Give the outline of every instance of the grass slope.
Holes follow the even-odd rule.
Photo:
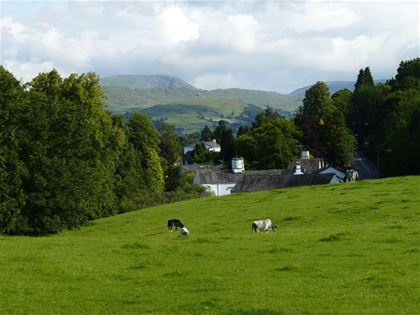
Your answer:
[[[420,251],[419,247],[420,227],[420,177],[399,178],[324,186],[315,186],[187,201],[143,210],[100,220],[80,229],[48,237],[0,237],[0,314],[11,314],[256,314],[416,314],[420,308]],[[251,231],[251,220],[268,217],[278,223],[279,229],[276,233],[253,235]],[[171,218],[180,218],[190,230],[190,236],[185,238],[166,231],[166,221]]]

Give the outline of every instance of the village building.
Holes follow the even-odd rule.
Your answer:
[[[189,161],[191,161],[192,154],[196,146],[196,142],[183,147],[183,158],[184,164],[188,164]],[[203,143],[205,147],[208,152],[216,153],[220,153],[221,152],[221,148],[220,144],[217,143],[215,139],[211,140],[213,141],[203,142]]]
[[[209,191],[216,196],[221,196],[233,193],[246,192],[252,192],[282,188],[300,186],[317,185],[343,183],[345,174],[339,169],[326,165],[323,159],[309,158],[309,152],[303,153],[301,159],[291,162],[289,169],[255,170],[251,170],[245,171],[245,166],[242,158],[234,158],[232,161],[232,170],[215,169],[211,167],[205,169],[201,168],[197,168],[193,182],[195,184],[204,186]],[[309,174],[308,170],[313,170]]]

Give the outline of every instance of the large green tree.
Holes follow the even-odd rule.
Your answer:
[[[20,157],[20,147],[21,141],[27,137],[22,131],[19,121],[26,101],[25,96],[24,89],[21,83],[14,78],[12,74],[0,66],[0,167],[0,232],[7,233],[13,233],[23,228],[25,221],[21,214],[21,210],[25,202],[26,195],[22,187],[22,179],[28,171]]]
[[[297,139],[301,134],[292,121],[282,118],[274,118],[256,128],[252,128],[250,132],[239,136],[236,141],[236,153],[245,159],[246,169],[267,169],[286,168],[291,160],[297,158],[299,151],[299,143]]]
[[[158,131],[154,128],[152,120],[149,117],[142,113],[133,113],[128,123],[129,131],[129,141],[137,151],[139,153],[145,178],[147,189],[151,191],[162,192],[164,188],[164,175],[159,154],[160,150],[159,145],[160,144]]]
[[[353,134],[346,126],[344,110],[347,110],[347,101],[348,93],[344,91],[336,95],[333,99],[326,84],[322,82],[318,82],[313,86],[307,90],[303,101],[303,105],[299,110],[294,121],[303,133],[301,140],[304,147],[309,150],[316,156],[325,158],[330,163],[337,166],[346,166],[351,164],[353,153],[355,149],[355,140]]]
[[[19,233],[41,234],[59,231],[64,228],[75,227],[91,219],[115,213],[116,203],[113,192],[115,165],[124,135],[115,128],[109,114],[104,110],[103,93],[99,84],[99,78],[94,74],[71,75],[63,80],[56,70],[39,75],[31,81],[27,88],[28,102],[21,116],[20,128],[26,135],[20,146],[21,152],[20,156],[28,171],[22,182],[22,186],[27,196],[22,212],[27,227]]]

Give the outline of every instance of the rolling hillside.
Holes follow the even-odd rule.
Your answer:
[[[96,221],[83,228],[47,237],[0,237],[0,309],[2,314],[235,314],[416,314],[420,307],[419,280],[420,194],[420,177],[402,177],[336,185],[304,187],[222,197],[193,200],[146,209]],[[251,221],[269,217],[280,226],[276,233],[252,235]],[[180,218],[190,230],[190,237],[181,237],[177,232],[168,233],[166,229],[167,219]]]
[[[177,77],[157,76],[116,76],[101,79],[101,84],[107,97],[106,101],[108,110],[115,113],[123,113],[135,111],[145,111],[154,119],[160,119],[164,117],[167,122],[174,124],[180,129],[190,132],[201,129],[211,121],[223,119],[228,116],[231,121],[237,124],[251,124],[253,117],[243,120],[246,115],[247,108],[254,106],[262,110],[268,105],[281,113],[290,116],[301,104],[301,100],[298,98],[273,92],[239,89],[227,89],[207,90],[197,89]],[[197,115],[196,108],[205,106],[208,112],[213,114],[209,116]],[[167,111],[172,104],[176,108],[183,108],[181,113],[171,110]],[[194,121],[193,126],[183,122]],[[178,115],[182,115],[185,119],[180,120]],[[154,106],[154,110],[144,110]]]

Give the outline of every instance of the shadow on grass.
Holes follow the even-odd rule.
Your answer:
[[[149,249],[151,248],[147,245],[142,244],[138,242],[134,242],[136,243],[129,244],[125,244],[121,246],[121,248],[126,249]]]
[[[288,265],[284,266],[283,267],[274,269],[274,271],[279,272],[285,272],[296,271],[299,269],[296,266]]]
[[[327,237],[322,238],[318,241],[325,242],[332,242],[339,241],[343,240],[342,235],[343,237],[343,233],[338,233],[334,234],[331,234]]]
[[[294,251],[292,249],[281,247],[276,247],[274,248],[270,248],[267,252],[267,253],[272,254],[283,253],[290,252]]]
[[[266,309],[254,309],[250,310],[233,310],[223,314],[230,315],[280,315],[285,314],[285,313],[281,311],[277,311]]]
[[[291,217],[287,217],[282,220],[283,221],[289,221],[301,219],[301,217],[299,216],[289,216]]]

